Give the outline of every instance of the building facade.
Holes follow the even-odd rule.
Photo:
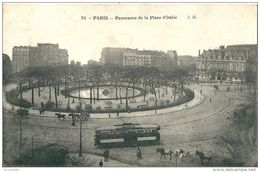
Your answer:
[[[196,78],[202,80],[210,81],[214,80],[225,81],[246,81],[247,77],[246,74],[249,69],[252,73],[256,73],[257,63],[250,69],[249,65],[250,61],[257,62],[257,45],[253,44],[248,44],[246,45],[228,45],[227,47],[221,46],[217,49],[210,50],[204,50],[201,54],[199,50],[199,56],[196,60]]]
[[[173,63],[176,67],[177,65],[178,59],[178,55],[176,51],[174,50],[168,50],[167,53],[171,58],[173,61]]]
[[[2,74],[3,78],[3,83],[6,83],[12,72],[12,62],[9,56],[5,54],[2,55],[3,74],[2,72],[3,76]]]
[[[126,49],[127,48],[116,48],[106,47],[102,49],[100,61],[101,64],[116,64],[120,66],[124,65],[123,64],[123,54]]]
[[[15,46],[14,48],[13,46],[12,55],[12,72],[15,73],[23,70],[27,68],[28,66],[29,68],[29,57],[30,57],[29,55],[31,47],[25,46]]]
[[[138,66],[155,67],[159,69],[160,70],[170,70],[175,66],[177,66],[177,55],[176,51],[172,50],[170,50],[166,53],[162,51],[144,50],[133,49],[127,48],[103,48],[101,55],[100,63],[102,64],[106,64],[111,63],[116,64],[120,66]]]
[[[152,65],[152,61],[151,63],[152,56],[150,52],[148,51],[139,51],[136,49],[127,49],[123,54],[123,66],[144,66],[151,67]]]
[[[59,45],[57,44],[53,44],[45,43],[43,44],[39,43],[38,42],[37,47],[23,46],[17,47],[16,45],[13,49],[12,60],[13,58],[13,67],[12,69],[13,73],[22,71],[24,69],[28,67],[46,66],[49,65],[63,65],[68,64],[68,51],[65,49],[59,49]]]

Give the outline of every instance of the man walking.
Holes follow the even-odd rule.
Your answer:
[[[108,160],[109,154],[109,150],[106,148],[103,155],[104,157],[104,161],[107,162]]]
[[[141,159],[142,157],[142,153],[140,147],[138,145],[137,152],[137,159]]]
[[[101,161],[99,163],[99,167],[103,167],[103,162],[101,158]]]

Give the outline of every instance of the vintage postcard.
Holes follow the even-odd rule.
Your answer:
[[[3,153],[2,166],[15,168],[24,167],[184,167],[213,167],[217,169],[221,167],[237,167],[254,172],[258,166],[257,77],[258,48],[257,37],[257,3],[13,3],[3,2],[2,7],[3,50],[2,55],[3,76],[2,81],[2,147]]]

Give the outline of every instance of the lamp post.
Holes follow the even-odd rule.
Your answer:
[[[19,130],[20,130],[19,135],[20,139],[19,137],[20,140],[19,145],[19,153],[21,157],[22,145],[22,119],[26,117],[28,114],[28,110],[22,109],[21,106],[19,110],[18,108],[17,114],[19,115]]]
[[[83,119],[88,120],[90,118],[89,109],[87,108],[86,107],[87,111],[87,112],[83,114],[82,109],[82,100],[81,98],[80,105],[80,115],[79,120],[80,118],[80,136],[79,151],[79,157],[82,157],[82,120],[85,120]]]
[[[80,102],[80,119],[79,117],[80,121],[80,138],[79,153],[79,157],[82,157],[82,99]]]

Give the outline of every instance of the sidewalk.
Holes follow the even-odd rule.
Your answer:
[[[103,167],[128,167],[133,165],[126,164],[122,162],[114,160],[110,158],[109,159],[107,162],[105,162],[103,156],[93,155],[95,154],[91,154],[87,153],[89,154],[83,154],[82,160],[81,162],[81,166],[84,167],[99,167],[99,163],[102,158],[103,162]],[[78,154],[69,154],[69,155],[74,157],[78,157]]]
[[[119,116],[120,118],[135,117],[145,116],[154,115],[160,115],[164,114],[171,113],[187,109],[200,104],[205,98],[205,96],[200,94],[200,92],[194,89],[193,88],[194,94],[194,99],[193,99],[185,104],[185,103],[181,105],[162,109],[157,109],[155,113],[155,110],[149,110],[145,111],[133,112],[127,113],[129,112],[120,113]],[[110,117],[109,117],[109,113],[92,113],[91,115],[90,113],[90,118],[98,119],[106,118],[117,118],[117,114],[115,113],[110,113]],[[29,114],[32,115],[48,117],[52,117],[56,118],[55,114],[56,112],[45,111],[45,113],[40,115],[39,112],[39,110],[35,110],[31,108],[29,108]],[[20,107],[13,105],[9,104],[6,100],[5,98],[5,94],[3,91],[3,104],[5,109],[10,110],[15,110],[20,109]],[[6,91],[7,91],[16,87],[17,86],[12,86],[5,90]],[[69,113],[62,112],[63,115],[64,113],[67,117],[69,114]]]

